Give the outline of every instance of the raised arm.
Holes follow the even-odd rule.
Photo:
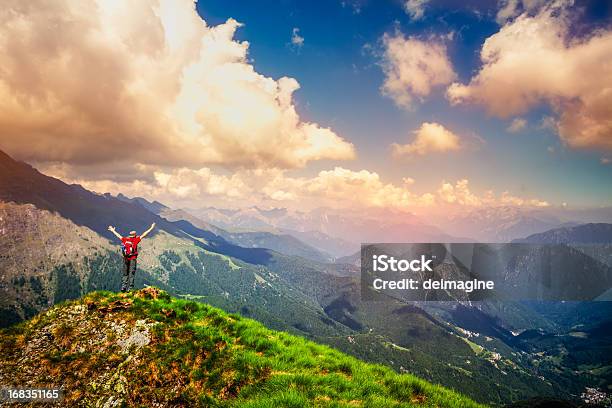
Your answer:
[[[156,225],[154,222],[146,231],[141,234],[141,239],[145,238],[155,227]]]
[[[108,230],[111,232],[119,239],[120,239],[121,241],[122,237],[116,230],[115,227],[109,225]]]

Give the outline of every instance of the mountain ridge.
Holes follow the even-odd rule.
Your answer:
[[[261,248],[270,249],[290,256],[295,255],[318,262],[330,262],[334,259],[332,256],[307,244],[290,234],[262,231],[229,231],[195,217],[187,211],[182,209],[176,210],[170,209],[167,207],[158,214],[172,222],[184,220],[201,229],[210,231],[221,237],[227,241],[246,248]]]
[[[574,244],[603,244],[612,243],[612,224],[606,223],[588,223],[581,225],[566,227],[555,228],[544,232],[530,235],[522,239],[517,239],[512,242],[518,243],[540,243],[559,244],[563,243]]]
[[[81,226],[87,226],[99,234],[113,240],[113,235],[106,229],[110,225],[127,228],[143,231],[154,222],[161,228],[174,235],[181,235],[180,231],[169,222],[149,211],[142,211],[142,205],[91,192],[77,184],[69,185],[58,179],[43,174],[28,164],[14,160],[0,149],[0,201],[12,202],[24,204],[32,204],[41,209],[55,212]]]

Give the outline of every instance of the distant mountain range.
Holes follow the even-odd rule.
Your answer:
[[[167,206],[157,201],[151,202],[143,198],[139,197],[130,198],[120,193],[115,197],[122,201],[139,204],[151,212],[158,215],[162,212],[170,209]],[[109,195],[107,192],[105,195]]]
[[[541,233],[531,235],[523,239],[519,239],[512,241],[519,243],[540,243],[559,244],[563,243],[572,244],[601,244],[612,243],[612,224],[600,223],[591,223],[587,224],[568,227],[557,228]]]
[[[192,215],[188,212],[184,210],[172,210],[167,207],[159,212],[161,216],[170,221],[179,221],[184,220],[201,229],[210,231],[230,242],[237,245],[248,248],[267,248],[288,255],[297,256],[318,262],[330,262],[334,260],[333,256],[323,251],[309,245],[301,241],[292,235],[280,232],[276,233],[265,231],[238,231],[230,232],[202,220]]]
[[[220,209],[211,207],[187,210],[192,214],[207,222],[232,231],[265,231],[287,233],[322,251],[329,253],[336,257],[351,255],[358,250],[361,242],[463,242],[467,239],[450,236],[438,228],[427,224],[413,214],[389,210],[342,210],[327,208],[320,208],[306,212],[278,208],[267,210],[255,206],[243,209]]]
[[[557,208],[538,209],[507,206],[479,208],[471,211],[436,217],[426,222],[414,214],[389,210],[340,210],[328,208],[320,208],[310,211],[294,211],[284,208],[264,209],[255,206],[241,209],[226,209],[211,207],[185,210],[197,218],[231,232],[267,232],[292,235],[308,245],[339,258],[352,255],[358,251],[361,243],[394,242],[508,242],[553,229],[577,226],[586,223],[598,223],[612,222],[612,207],[576,210]]]
[[[509,242],[513,239],[526,236],[534,233],[544,231],[561,225],[562,221],[555,217],[547,216],[540,217],[518,207],[492,207],[480,209],[438,220],[440,227],[453,234],[469,236],[480,242]]]
[[[539,234],[534,234],[522,239],[512,241],[518,243],[549,244],[567,244],[592,258],[597,260],[602,263],[612,267],[612,224],[602,223],[590,223],[571,227],[556,228]],[[600,300],[604,300],[612,306],[612,288],[598,298]],[[596,310],[590,310],[594,320],[601,317],[601,304],[595,304]],[[586,312],[586,309],[592,309],[593,305],[581,304],[580,308],[582,312]],[[580,320],[585,313],[568,313],[569,316],[577,316]],[[612,307],[605,309],[609,312],[608,317],[612,315]],[[564,306],[554,306],[555,312]],[[603,284],[599,280],[596,284]]]
[[[601,223],[612,222],[612,207],[584,209],[548,208],[538,208],[502,206],[498,207],[479,208],[466,213],[452,214],[446,217],[436,218],[436,225],[447,233],[457,236],[466,236],[480,242],[508,242],[553,229],[571,227],[587,223]]]

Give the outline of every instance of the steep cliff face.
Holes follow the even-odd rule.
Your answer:
[[[80,300],[57,306],[29,321],[0,332],[0,383],[9,386],[63,387],[64,399],[57,406],[212,406],[270,407],[274,406],[399,407],[475,407],[479,405],[460,395],[407,374],[400,375],[385,367],[365,363],[324,346],[281,332],[271,331],[252,320],[229,314],[201,303],[174,299],[160,290],[151,287],[129,294],[93,293]]]

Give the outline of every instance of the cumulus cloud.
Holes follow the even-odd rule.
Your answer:
[[[437,39],[421,40],[414,37],[405,37],[401,32],[397,31],[392,35],[387,33],[382,37],[382,41],[384,50],[382,55],[381,64],[385,77],[381,90],[382,94],[391,98],[401,108],[411,108],[415,98],[423,98],[431,93],[432,88],[449,84],[456,78],[456,74],[448,57],[446,47],[442,41]]]
[[[455,134],[441,125],[437,123],[424,122],[418,129],[413,132],[414,136],[414,140],[410,143],[402,145],[396,143],[392,144],[392,152],[395,157],[407,155],[424,155],[429,153],[455,151],[460,150],[461,148],[460,138]]]
[[[513,133],[517,133],[523,130],[527,127],[527,122],[525,119],[521,118],[515,118],[511,123],[506,129],[508,132]]]
[[[193,169],[184,168],[156,171],[152,182],[137,180],[120,182],[109,180],[89,180],[75,179],[66,181],[78,183],[91,190],[101,192],[121,193],[131,196],[140,196],[178,207],[200,207],[203,201],[209,205],[239,207],[244,205],[281,206],[297,209],[311,209],[321,207],[348,209],[380,208],[415,211],[420,210],[427,211],[441,208],[445,206],[470,207],[509,205],[518,206],[548,206],[547,202],[541,200],[514,196],[507,192],[496,194],[489,190],[481,194],[470,191],[468,179],[457,180],[454,184],[446,181],[433,190],[418,193],[412,190],[416,181],[410,177],[404,177],[399,184],[384,180],[378,173],[366,170],[352,170],[340,167],[324,170],[310,177],[291,176],[287,170],[277,169],[241,169],[230,174],[219,174],[209,168]]]
[[[485,41],[480,54],[482,65],[479,72],[467,84],[453,83],[446,92],[451,104],[472,103],[484,105],[491,114],[504,118],[525,113],[532,107],[542,103],[550,105],[557,114],[556,129],[562,140],[571,148],[612,149],[612,66],[609,62],[612,54],[612,30],[598,30],[585,37],[572,37],[570,30],[569,12],[565,6],[565,2],[552,2],[533,13],[523,13],[503,26],[500,30]]]
[[[539,207],[548,207],[550,204],[546,201],[535,199],[528,199],[515,196],[506,191],[502,192],[498,197],[490,190],[481,195],[478,195],[472,192],[469,187],[469,181],[466,179],[461,179],[454,184],[447,182],[443,182],[437,193],[438,198],[443,202],[450,204],[475,207],[486,206],[516,206]]]
[[[457,181],[455,185],[444,181],[437,192],[441,200],[447,203],[464,205],[473,206],[481,205],[482,200],[469,190],[469,182],[466,178],[461,180]]]
[[[101,179],[81,178],[79,174],[71,178],[67,176],[61,177],[61,172],[54,172],[55,168],[51,167],[46,169],[46,174],[61,178],[66,182],[79,184],[90,190],[101,193],[109,192],[115,194],[122,193],[128,196],[139,196],[157,200],[178,208],[186,206],[199,207],[204,201],[209,205],[226,205],[239,203],[251,198],[251,193],[255,197],[257,193],[253,181],[256,170],[242,170],[229,174],[221,174],[207,167],[198,169],[180,168],[158,169],[153,171],[151,180],[131,179],[120,180],[114,179]]]
[[[423,18],[426,4],[430,1],[428,0],[406,0],[404,3],[404,9],[409,16],[414,20],[418,20]]]
[[[252,167],[300,167],[313,160],[328,159],[352,159],[355,155],[353,146],[330,129],[301,119],[293,103],[293,93],[300,87],[296,80],[288,77],[273,79],[256,72],[248,57],[249,42],[234,40],[234,33],[241,25],[233,19],[216,26],[209,26],[197,14],[193,1],[160,0],[151,2],[92,1],[30,1],[8,0],[0,10],[0,127],[3,131],[2,148],[19,158],[34,161],[60,161],[72,164],[112,162],[120,173],[126,164],[171,165],[199,168],[205,163]]]
[[[160,171],[154,173],[158,187],[181,199],[190,197],[217,196],[224,196],[228,198],[239,198],[243,197],[244,191],[248,190],[247,186],[240,176],[236,174],[228,176],[214,174],[210,169],[204,168],[197,170],[191,170],[183,168],[168,173]]]
[[[420,196],[409,191],[408,184],[401,186],[383,182],[378,174],[365,170],[355,171],[337,167],[331,170],[325,170],[312,177],[296,177],[288,175],[285,170],[275,169],[242,169],[234,172],[230,175],[217,174],[209,168],[193,169],[182,168],[163,171],[156,171],[152,182],[145,182],[138,180],[119,182],[111,180],[95,180],[75,179],[66,181],[78,183],[91,190],[101,192],[123,193],[129,196],[139,195],[158,200],[172,205],[176,203],[182,206],[200,206],[203,201],[210,205],[235,206],[248,201],[249,205],[282,205],[301,208],[313,208],[322,206],[351,208],[386,207],[403,207],[426,204],[432,198],[428,195]]]
[[[343,205],[348,208],[360,207],[365,208],[380,207],[407,210],[442,205],[471,206],[469,207],[506,205],[521,206],[534,206],[541,207],[550,205],[544,200],[517,197],[506,191],[496,195],[491,189],[480,195],[470,191],[468,179],[458,180],[455,184],[443,182],[437,190],[421,193],[416,193],[411,189],[416,180],[405,176],[400,184],[384,181],[378,173],[365,170],[356,171],[338,167],[331,170],[325,170],[312,177],[291,177],[279,171],[263,188],[257,188],[269,198],[275,193],[280,193],[289,197],[299,197],[300,202],[310,203],[313,208],[325,205],[336,207]],[[351,197],[350,201],[345,199]]]
[[[406,188],[383,182],[377,173],[365,170],[353,171],[336,166],[333,170],[321,171],[315,178],[296,180],[298,184],[307,195],[335,202],[341,202],[348,197],[358,200],[361,206],[370,207],[406,207],[421,204],[429,198],[422,197],[412,193]]]

